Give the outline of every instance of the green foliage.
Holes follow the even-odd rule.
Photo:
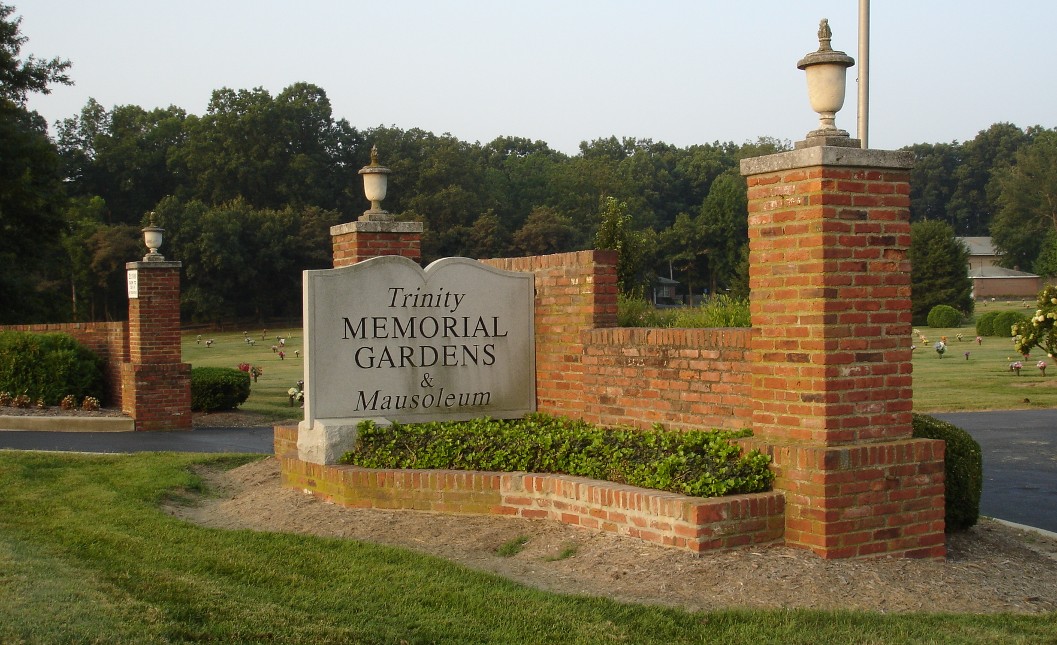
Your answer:
[[[1057,230],[1049,230],[1043,241],[1038,255],[1031,269],[1035,274],[1052,278],[1057,277]]]
[[[1044,249],[1044,244],[1050,234],[1057,232],[1057,131],[1043,131],[1037,133],[1032,142],[1022,146],[1016,152],[1013,164],[995,175],[998,209],[992,224],[991,232],[995,245],[1001,252],[1000,261],[1008,268],[1026,268],[1034,265]]]
[[[30,55],[23,59],[20,51],[29,39],[20,32],[21,18],[12,17],[15,7],[0,3],[0,268],[0,324],[65,318],[68,310],[65,291],[54,289],[61,280],[64,268],[62,240],[58,232],[64,229],[61,216],[64,188],[57,149],[47,135],[47,124],[41,116],[25,107],[29,96],[36,93],[47,94],[52,84],[71,84],[66,72],[71,63],[57,58],[45,60]]]
[[[983,337],[992,336],[996,335],[994,331],[994,320],[1000,312],[996,311],[988,311],[978,316],[975,325],[977,335]]]
[[[622,327],[681,328],[706,328],[751,327],[751,318],[748,300],[724,295],[713,296],[699,306],[658,309],[644,299],[620,294],[618,298],[618,325]]]
[[[948,305],[937,305],[930,310],[927,319],[927,323],[929,327],[936,328],[946,328],[955,327],[959,325],[963,317],[959,311]]]
[[[912,224],[910,256],[911,266],[911,297],[912,317],[914,324],[926,324],[928,314],[936,305],[945,304],[967,314],[973,311],[972,283],[967,274],[968,250],[954,236],[954,232],[948,224],[938,221],[923,221]]]
[[[1015,338],[1016,349],[1020,354],[1025,354],[1037,347],[1043,350],[1051,357],[1057,352],[1057,287],[1052,285],[1040,290],[1037,299],[1037,309],[1030,319],[1024,319],[1014,323],[1012,331]]]
[[[628,211],[628,204],[611,197],[604,197],[600,209],[600,223],[595,238],[595,248],[616,250],[618,254],[617,276],[620,294],[640,293],[644,288],[648,262],[656,253],[657,240],[651,229],[636,231],[632,229],[632,219]]]
[[[658,428],[651,431],[600,428],[580,421],[532,414],[523,420],[478,419],[459,423],[396,424],[382,428],[369,421],[360,423],[356,449],[344,455],[341,462],[371,468],[451,469],[512,472],[561,473],[702,497],[766,491],[774,478],[769,468],[770,458],[754,450],[745,456],[731,439],[747,435],[747,431],[668,431]]]
[[[250,375],[237,369],[218,367],[196,367],[191,370],[191,410],[210,412],[225,410],[233,410],[246,401],[250,393]]]
[[[993,335],[1000,338],[1009,339],[1014,336],[1013,327],[1020,324],[1029,322],[1027,316],[1017,311],[1004,311],[998,313],[995,317],[992,323],[993,329]]]
[[[945,527],[947,532],[962,531],[975,525],[979,516],[979,506],[983,479],[981,446],[966,431],[950,423],[926,415],[914,414],[912,424],[914,438],[942,439],[946,443],[945,462]]]
[[[34,400],[42,399],[46,405],[58,405],[65,396],[72,394],[78,399],[89,396],[102,400],[105,389],[105,379],[102,360],[93,352],[67,334],[42,334],[4,331],[0,333],[0,389],[27,395]]]

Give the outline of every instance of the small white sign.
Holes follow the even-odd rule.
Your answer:
[[[138,269],[127,270],[127,282],[128,296],[130,299],[134,299],[138,298]]]

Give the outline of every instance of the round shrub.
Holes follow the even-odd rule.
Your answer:
[[[982,487],[982,453],[979,443],[966,431],[950,423],[926,415],[914,414],[912,424],[914,438],[941,439],[946,442],[945,463],[945,515],[946,531],[950,532],[966,530],[976,524],[979,516],[979,506]]]
[[[979,316],[976,321],[976,332],[978,336],[995,336],[993,323],[999,312],[995,311],[989,311]]]
[[[948,305],[941,304],[932,308],[928,314],[927,319],[928,326],[932,328],[948,328],[957,327],[961,322],[962,318],[962,314],[954,308]]]
[[[1027,322],[1028,318],[1020,312],[1014,311],[1005,311],[1000,313],[993,319],[993,336],[1008,338],[1012,338],[1011,330],[1013,325],[1023,322]]]
[[[207,367],[200,367],[191,369],[191,410],[210,412],[226,410],[233,410],[246,401],[250,393],[250,374],[233,368]]]
[[[103,400],[105,392],[104,362],[99,356],[71,336],[59,333],[44,334],[27,332],[0,332],[0,390],[26,395],[35,401],[42,400],[45,405],[58,405],[64,396],[72,394],[79,398],[90,396]]]

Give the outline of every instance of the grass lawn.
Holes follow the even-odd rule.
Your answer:
[[[246,336],[241,332],[185,332],[182,337],[182,359],[195,367],[224,367],[235,368],[242,363],[263,367],[263,372],[257,382],[251,384],[251,396],[240,408],[247,411],[264,414],[277,419],[303,419],[303,412],[300,407],[289,405],[288,390],[304,378],[303,343],[303,332],[301,328],[263,329],[245,328]],[[272,347],[278,345],[277,338],[285,338],[284,358],[280,359],[278,352],[273,352]],[[254,340],[253,346],[246,342],[246,337]],[[212,345],[207,345],[206,340],[213,340]]]
[[[1057,641],[1057,622],[1052,617],[861,613],[806,611],[733,611],[697,613],[546,593],[413,552],[345,540],[201,528],[169,517],[158,508],[161,502],[203,485],[187,468],[196,462],[235,465],[251,458],[157,453],[97,456],[0,451],[0,600],[0,642],[51,643],[64,642],[149,643],[195,642],[374,643],[914,643],[1028,643]]]
[[[929,340],[924,344],[916,334],[911,340],[917,347],[913,356],[913,391],[915,411],[922,412],[1052,408],[1057,407],[1057,361],[1039,350],[1034,351],[1028,361],[1014,352],[1011,336],[983,337],[981,345],[976,343],[975,322],[970,321],[957,328],[934,329],[922,325],[915,329]],[[1036,309],[1033,301],[978,302],[976,315],[992,310],[1003,311],[1012,310],[1031,315]],[[942,358],[932,348],[943,336],[947,337],[947,349]],[[1019,376],[1009,371],[1010,362],[1020,359],[1024,366]],[[1048,363],[1045,377],[1035,365],[1040,358]],[[962,340],[958,341],[957,334],[962,334]]]

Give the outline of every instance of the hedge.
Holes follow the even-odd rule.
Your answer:
[[[210,412],[226,410],[233,410],[246,401],[250,393],[250,375],[237,369],[217,367],[199,367],[191,369],[191,410]]]
[[[961,322],[963,316],[958,310],[948,305],[941,304],[932,308],[928,314],[927,319],[927,325],[931,328],[948,328],[957,327]]]
[[[105,397],[104,360],[91,350],[68,334],[5,331],[0,333],[0,391],[6,391],[16,395],[26,394],[32,401],[43,400],[45,405],[58,405],[65,396],[72,395],[78,400],[89,396],[103,402]]]
[[[982,451],[978,442],[966,431],[952,424],[927,415],[913,414],[912,422],[913,436],[917,438],[939,439],[946,441],[945,466],[945,516],[946,530],[950,532],[966,530],[976,524],[979,516],[979,506],[982,487]]]

